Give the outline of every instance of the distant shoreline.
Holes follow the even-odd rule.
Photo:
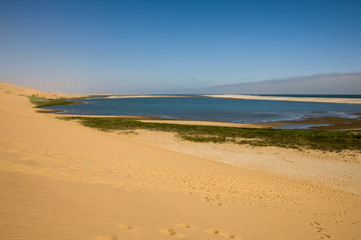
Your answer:
[[[361,98],[355,98],[357,97],[349,98],[322,97],[320,97],[313,95],[309,97],[305,96],[287,96],[267,95],[263,95],[231,94],[198,94],[186,96],[184,95],[159,95],[142,94],[138,95],[112,95],[106,96],[102,95],[103,98],[110,99],[135,98],[167,98],[190,97],[205,97],[220,98],[233,99],[256,100],[281,101],[311,102],[326,103],[348,104],[352,104],[361,105]],[[353,93],[349,95],[355,96]],[[345,97],[345,94],[340,95]],[[91,96],[96,97],[96,94]]]
[[[199,95],[205,97],[221,98],[234,99],[255,100],[259,100],[280,101],[288,101],[305,102],[309,102],[328,103],[349,104],[357,104],[357,105],[361,104],[361,98],[330,98],[308,97],[292,97],[270,96],[263,96],[247,95],[225,94],[214,94],[210,95]]]

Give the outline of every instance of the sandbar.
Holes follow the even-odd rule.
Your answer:
[[[221,95],[201,95],[206,97],[223,98],[235,99],[256,100],[260,100],[281,101],[287,101],[308,102],[315,102],[330,103],[351,104],[361,104],[361,98],[327,98],[305,97],[290,97],[268,96],[263,96],[247,95],[225,94],[224,95],[220,94]]]

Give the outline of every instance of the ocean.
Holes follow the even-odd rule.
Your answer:
[[[252,100],[228,99],[201,97],[160,97],[158,98],[134,98],[112,99],[91,99],[83,101],[86,104],[57,106],[47,107],[47,109],[60,110],[60,114],[89,115],[102,115],[106,116],[113,115],[121,115],[149,116],[168,119],[217,121],[239,123],[252,123],[273,122],[299,120],[311,117],[324,117],[328,116],[332,117],[355,118],[361,117],[356,113],[361,113],[361,105],[325,103],[278,101]]]

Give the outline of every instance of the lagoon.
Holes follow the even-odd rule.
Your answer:
[[[102,115],[107,116],[111,115],[128,116],[148,116],[167,119],[190,120],[201,120],[240,123],[251,123],[272,122],[300,120],[312,117],[325,117],[360,118],[357,114],[361,112],[361,105],[326,103],[300,102],[280,101],[254,100],[228,99],[189,96],[187,97],[164,97],[142,98],[101,99],[91,99],[83,101],[86,104],[45,107],[48,109],[61,110],[60,114],[83,115]]]

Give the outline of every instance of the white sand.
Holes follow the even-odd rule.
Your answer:
[[[207,97],[222,98],[238,99],[257,100],[265,100],[284,101],[288,101],[309,102],[316,102],[333,103],[354,104],[361,104],[361,99],[359,98],[325,98],[303,97],[291,97],[261,96],[247,95],[225,94],[224,95],[220,94],[221,95],[202,95]]]

